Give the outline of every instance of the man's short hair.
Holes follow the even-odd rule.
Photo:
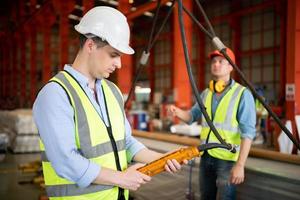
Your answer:
[[[96,44],[97,48],[101,48],[109,44],[108,43],[107,41],[102,39],[102,38],[95,36],[91,34],[86,35],[80,34],[79,37],[79,41],[80,49],[82,49],[87,39],[92,39],[95,44]]]

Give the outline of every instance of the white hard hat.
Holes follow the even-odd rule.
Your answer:
[[[130,34],[129,26],[126,18],[121,12],[111,7],[103,6],[99,6],[93,8],[86,13],[82,18],[79,24],[75,25],[75,30],[84,35],[91,34],[99,37],[107,41],[109,45],[121,52],[127,54],[133,54],[134,50],[129,46]]]

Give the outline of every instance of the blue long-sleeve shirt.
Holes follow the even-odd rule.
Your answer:
[[[58,175],[71,181],[77,183],[79,187],[86,187],[93,182],[101,170],[101,166],[83,157],[77,150],[75,140],[75,126],[73,118],[74,114],[72,107],[70,104],[66,93],[61,86],[54,82],[50,82],[40,91],[33,106],[33,116],[41,138],[45,147],[47,157]],[[99,104],[95,100],[93,92],[88,86],[88,78],[68,65],[65,65],[64,69],[74,76],[83,88],[99,114],[107,126],[108,122],[101,86],[101,80],[97,80],[95,85],[96,89],[97,97]],[[126,118],[125,120],[125,127],[126,133],[125,137],[126,143],[127,161],[130,162],[133,156],[145,146],[132,137],[130,126]]]
[[[240,102],[238,107],[237,120],[239,123],[239,128],[241,132],[241,138],[247,138],[252,139],[255,137],[256,131],[255,127],[256,119],[256,114],[254,98],[248,89],[245,89],[241,96]],[[212,102],[212,114],[213,116],[216,111],[217,107],[222,98],[226,93],[230,87],[232,87],[235,82],[232,78],[230,86],[223,92],[218,96],[216,93],[213,93]],[[190,122],[191,123],[201,118],[202,114],[200,110],[199,106],[197,103],[191,108],[190,113],[192,117],[192,118]],[[201,96],[201,98],[203,94],[202,92]]]

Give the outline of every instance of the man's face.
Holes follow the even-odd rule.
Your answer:
[[[224,58],[220,56],[216,56],[211,59],[211,70],[212,76],[218,79],[221,79],[229,77],[232,70],[233,69],[229,62]]]
[[[89,62],[90,72],[93,77],[99,79],[103,78],[107,78],[111,75],[110,74],[114,72],[116,68],[121,68],[121,57],[122,53],[118,51],[109,45],[105,45],[104,47],[97,48],[96,45],[95,45],[91,53],[89,58]]]

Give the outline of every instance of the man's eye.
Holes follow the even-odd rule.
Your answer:
[[[113,58],[117,57],[118,56],[120,55],[114,54],[109,55]]]

